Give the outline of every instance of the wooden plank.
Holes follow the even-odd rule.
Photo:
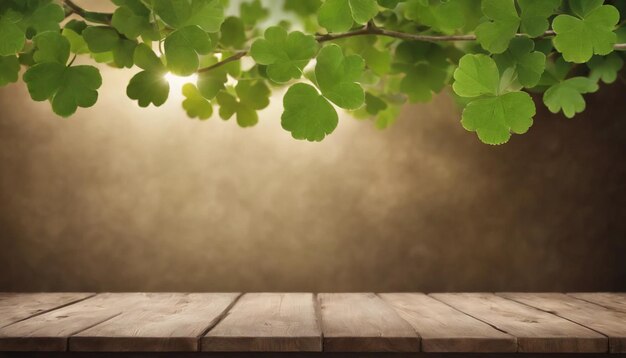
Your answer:
[[[516,337],[518,342],[518,351],[534,353],[591,353],[608,352],[608,340],[605,336],[562,318],[492,294],[476,293],[467,293],[461,294],[446,293],[442,294],[431,294],[431,296],[459,310],[487,323]]]
[[[391,305],[398,313],[404,319],[417,331],[421,338],[422,352],[490,353],[497,352],[517,352],[516,338],[504,333],[481,321],[475,319],[453,308],[422,293],[392,293],[390,294],[380,294],[381,298]]]
[[[83,331],[71,337],[69,351],[96,352],[174,352],[197,351],[199,338],[222,317],[238,297],[239,293],[196,293],[192,294],[176,293],[163,293],[159,294],[150,294],[145,302],[111,319]]]
[[[309,293],[253,293],[244,295],[230,311],[227,316],[202,339],[201,344],[202,351],[241,352],[318,352],[322,350],[321,330],[316,317],[315,302],[314,294]]]
[[[321,311],[324,351],[335,352],[418,352],[420,348],[420,338],[412,327],[397,314],[394,309],[373,293],[337,293],[335,294],[322,294],[318,295]]]
[[[603,306],[607,308],[626,313],[626,293],[571,293],[567,295],[569,295],[576,298],[594,303]]]
[[[611,310],[601,306],[574,298],[561,293],[500,293],[501,296],[557,315],[592,329],[609,337],[609,348],[611,353],[626,353],[626,313]]]
[[[0,328],[36,315],[44,313],[59,307],[67,305],[95,295],[91,293],[0,293]]]
[[[13,324],[0,329],[0,351],[67,351],[67,343],[69,336],[107,320],[119,314],[146,299],[146,294],[101,294],[76,303]]]

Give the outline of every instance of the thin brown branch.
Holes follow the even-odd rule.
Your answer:
[[[231,56],[224,59],[210,66],[203,68],[200,69],[196,72],[200,73],[207,72],[232,62],[240,60],[242,58],[248,54],[248,51],[240,51]]]
[[[105,24],[110,24],[112,19],[113,14],[109,13],[94,12],[88,11],[75,3],[71,0],[63,0],[63,3],[66,9],[75,14],[83,18],[88,21],[96,23]]]

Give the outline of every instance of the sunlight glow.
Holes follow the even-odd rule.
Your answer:
[[[198,78],[197,74],[195,74],[185,77],[178,76],[171,73],[166,73],[165,78],[170,85],[171,90],[176,93],[181,92],[182,88],[185,84],[190,83],[196,84]]]

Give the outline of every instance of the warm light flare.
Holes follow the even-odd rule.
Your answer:
[[[170,85],[171,90],[175,93],[179,93],[182,89],[185,84],[190,83],[196,84],[198,77],[196,73],[192,75],[184,77],[175,75],[171,73],[166,73],[165,78]]]

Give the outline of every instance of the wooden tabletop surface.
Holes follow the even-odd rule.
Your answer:
[[[543,353],[626,353],[626,293],[444,293],[434,294],[412,293],[245,293],[0,293],[0,352],[331,352]]]

